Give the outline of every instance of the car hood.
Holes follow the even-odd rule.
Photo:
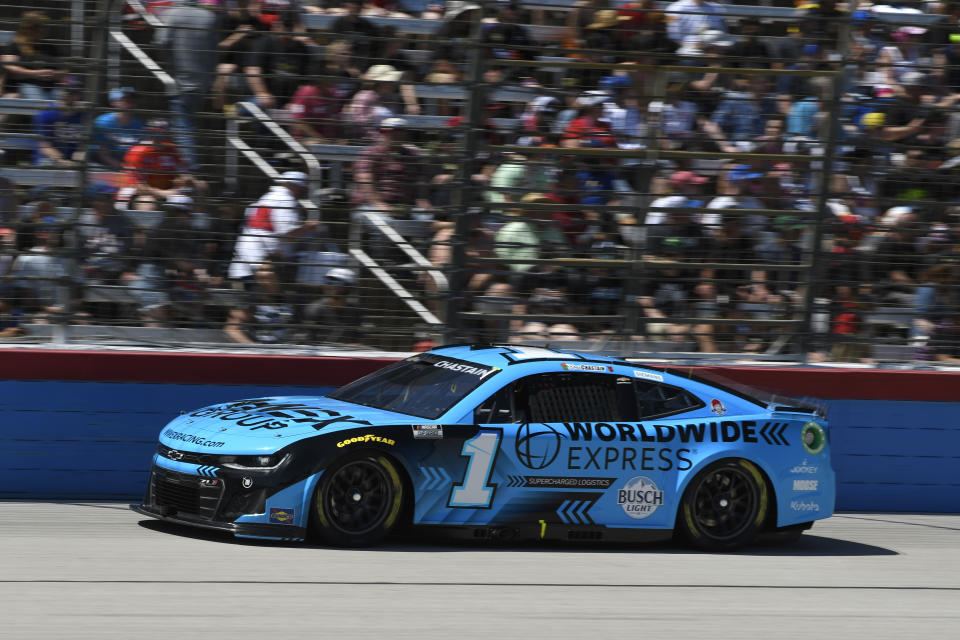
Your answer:
[[[267,453],[278,450],[298,440],[345,430],[385,424],[415,424],[426,422],[423,418],[342,402],[324,397],[308,396],[277,396],[226,402],[183,413],[166,425],[160,435],[160,442],[172,448],[191,451],[234,453]]]

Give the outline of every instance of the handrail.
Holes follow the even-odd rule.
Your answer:
[[[441,270],[427,260],[420,252],[407,242],[405,238],[393,228],[382,214],[375,212],[359,212],[353,215],[359,219],[365,219],[420,267],[429,275],[436,285],[438,293],[448,291],[449,284],[447,279]],[[361,240],[360,236],[362,229],[361,225],[354,225],[350,231],[350,246],[359,248]]]
[[[126,0],[127,5],[132,9],[151,27],[156,29],[165,27],[165,24],[154,14],[148,11],[147,9],[140,0]]]
[[[302,159],[307,169],[309,190],[308,194],[312,194],[314,190],[320,183],[322,167],[318,159],[255,102],[237,102],[237,112],[245,111],[255,118],[275,136]],[[239,132],[234,126],[228,137],[234,137],[230,142],[250,159],[254,153],[262,162],[262,157],[239,138]],[[319,219],[320,209],[308,198],[301,200],[301,204],[311,213],[316,214],[307,216],[311,219]],[[268,172],[260,162],[254,161],[257,166],[268,175],[273,178],[279,177],[279,173],[271,166]],[[244,148],[236,145],[234,141],[241,142]]]
[[[240,136],[235,119],[230,119],[227,124],[226,140],[231,147],[239,151],[264,174],[272,180],[280,178],[280,172],[266,161],[258,152],[247,144]],[[298,200],[307,213],[307,220],[320,220],[320,208],[308,198]],[[234,181],[237,174],[237,166],[235,155],[231,154],[228,158],[227,163],[229,170],[228,175],[234,176]],[[315,178],[311,178],[311,184]]]
[[[121,28],[117,22],[112,20],[109,32],[112,39],[122,46],[135,59],[158,79],[163,85],[167,95],[172,98],[180,95],[180,87],[174,78],[160,67],[155,61],[134,42],[122,32]]]
[[[443,325],[439,318],[425,307],[422,303],[415,299],[413,295],[368,255],[362,249],[350,247],[348,252],[359,262],[369,270],[412,310],[426,323],[437,326]]]
[[[0,113],[5,114],[28,115],[33,115],[40,111],[50,108],[50,101],[42,99],[8,98],[0,98]]]

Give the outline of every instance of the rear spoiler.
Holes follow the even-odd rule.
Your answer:
[[[787,398],[774,395],[774,401],[768,402],[767,406],[770,411],[774,413],[798,413],[812,415],[825,419],[827,417],[828,407],[826,404],[808,399]]]
[[[755,404],[762,406],[773,412],[784,413],[795,413],[812,414],[824,419],[827,417],[828,407],[822,400],[810,397],[797,398],[770,391],[754,388],[732,380],[714,371],[707,371],[701,370],[694,374],[692,368],[651,367],[679,377],[701,382],[721,389]]]

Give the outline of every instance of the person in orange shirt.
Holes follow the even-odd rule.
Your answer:
[[[152,120],[147,123],[147,138],[130,148],[124,157],[123,167],[127,172],[127,184],[138,192],[152,195],[159,199],[165,199],[180,193],[180,188],[193,182],[193,177],[186,174],[186,164],[172,141],[169,122],[162,120]]]

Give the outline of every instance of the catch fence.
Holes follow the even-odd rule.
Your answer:
[[[4,6],[5,67],[0,265],[0,339],[14,343],[229,347],[418,349],[466,341],[555,345],[641,357],[949,365],[960,356],[958,174],[960,146],[960,26],[953,6],[918,3],[915,12],[828,2],[792,6],[645,1],[621,5],[545,0],[434,5],[285,2],[55,0],[43,8]]]

